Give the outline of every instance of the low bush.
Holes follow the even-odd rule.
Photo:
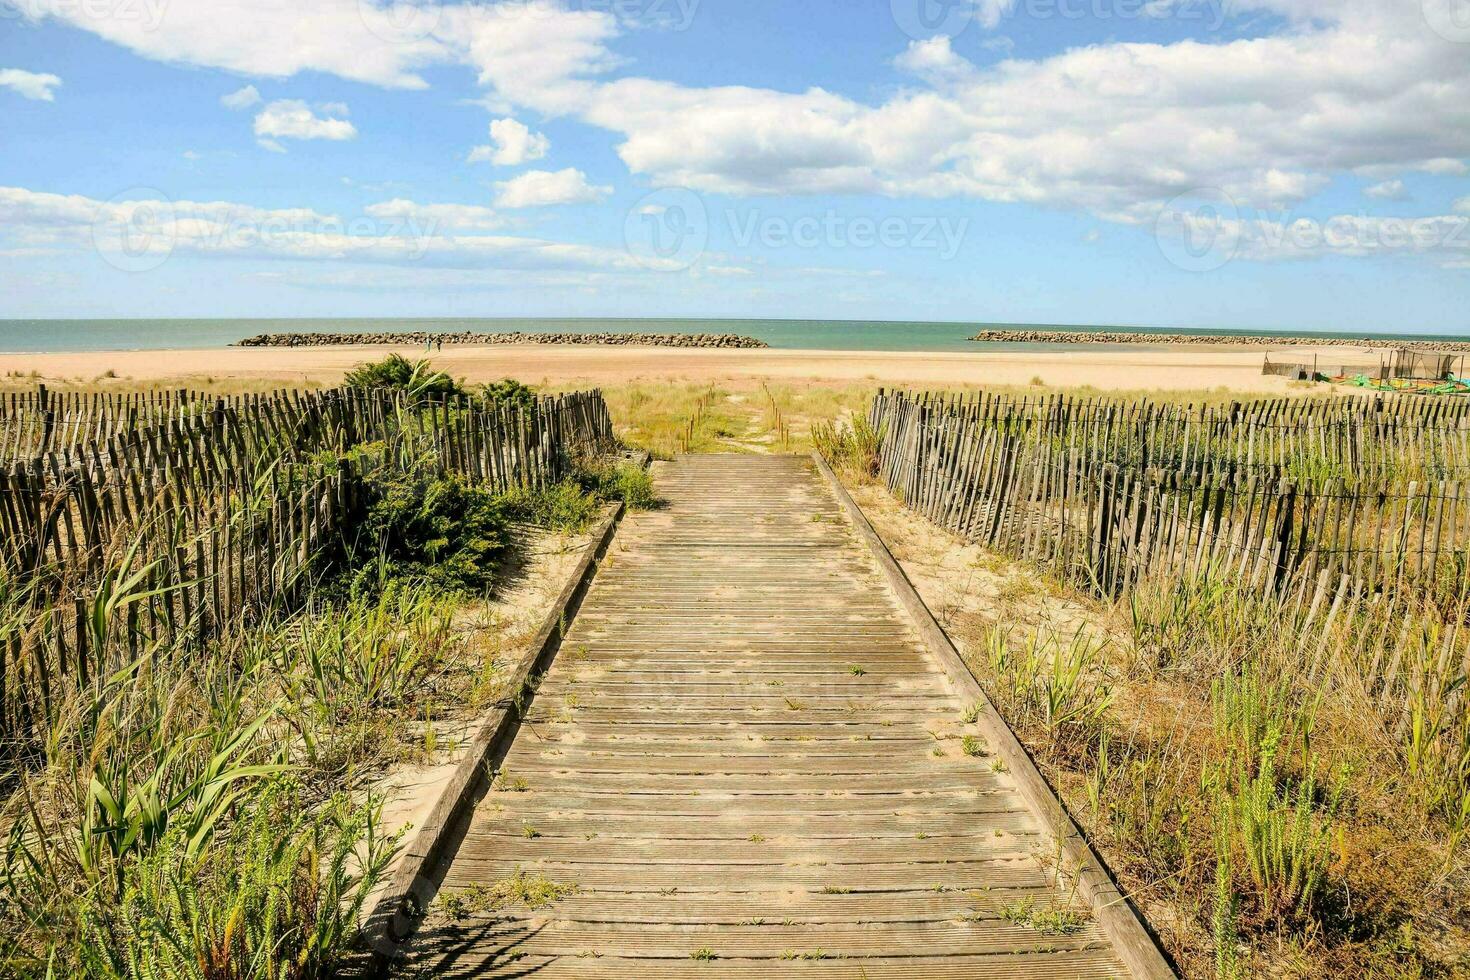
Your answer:
[[[433,369],[426,360],[409,361],[396,352],[379,361],[360,364],[345,376],[344,383],[353,388],[397,390],[416,397],[464,393],[462,387],[447,374]]]
[[[557,533],[579,533],[590,526],[600,510],[601,502],[596,495],[584,488],[579,481],[567,479],[543,488],[519,488],[507,493],[504,499],[511,513],[520,519]]]
[[[364,475],[365,509],[336,563],[340,570],[325,591],[330,596],[373,596],[396,584],[422,582],[449,594],[467,595],[484,594],[492,584],[494,567],[510,543],[509,524],[518,507],[511,496],[497,495],[457,475],[437,473],[427,466],[408,471],[381,468]]]
[[[536,390],[514,379],[506,379],[481,385],[477,392],[481,400],[489,404],[511,406],[515,406],[525,409],[535,408],[537,397]]]
[[[644,510],[656,507],[658,503],[651,475],[644,467],[629,464],[622,464],[614,466],[595,466],[586,470],[582,478],[582,485],[602,500],[622,500],[631,510]]]

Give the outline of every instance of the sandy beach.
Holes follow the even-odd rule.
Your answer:
[[[529,383],[559,386],[578,384],[606,385],[636,381],[727,382],[741,386],[761,381],[944,387],[1041,384],[1053,388],[1177,391],[1223,388],[1244,393],[1284,393],[1291,389],[1285,379],[1261,375],[1261,349],[1174,348],[1101,348],[1085,350],[974,353],[792,350],[713,350],[648,347],[558,347],[532,346],[471,346],[448,348],[429,355],[433,366],[473,382],[513,377]],[[118,382],[162,383],[209,379],[215,382],[333,383],[352,367],[395,350],[411,358],[423,356],[422,347],[346,346],[303,348],[252,348],[0,355],[0,371],[11,377],[62,383],[90,382],[114,374]],[[1376,361],[1377,354],[1361,348],[1321,348],[1331,361]],[[1285,359],[1286,351],[1272,351],[1273,359]],[[1309,361],[1312,350],[1301,351]]]

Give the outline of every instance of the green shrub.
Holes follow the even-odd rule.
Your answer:
[[[583,480],[584,486],[603,500],[621,500],[632,510],[643,510],[655,508],[658,503],[651,476],[644,467],[624,463],[620,465],[596,467],[587,470]]]
[[[348,387],[402,391],[414,397],[433,395],[460,394],[464,390],[448,374],[432,369],[426,360],[411,362],[395,352],[379,361],[363,363],[346,375],[344,382]]]
[[[499,405],[517,406],[523,409],[532,409],[536,406],[537,397],[536,390],[514,379],[507,378],[500,381],[483,384],[477,393],[484,402]]]
[[[457,475],[444,475],[423,469],[410,472],[381,470],[366,477],[364,487],[368,503],[353,540],[347,543],[338,587],[330,592],[372,596],[395,583],[422,582],[449,594],[483,594],[491,585],[494,567],[508,545],[512,502]]]

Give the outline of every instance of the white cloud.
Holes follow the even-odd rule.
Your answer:
[[[1452,204],[1452,210],[1461,214],[1470,214],[1470,196],[1466,196],[1458,199]]]
[[[1364,189],[1363,193],[1367,196],[1379,199],[1399,201],[1407,199],[1408,194],[1403,181],[1399,179],[1392,179],[1375,184]]]
[[[588,269],[624,273],[645,271],[647,260],[637,261],[624,250],[513,236],[456,234],[446,229],[487,228],[494,217],[488,209],[453,205],[419,205],[409,201],[391,201],[371,207],[363,217],[347,219],[306,208],[266,209],[230,202],[200,202],[153,199],[101,201],[77,195],[61,195],[14,187],[0,187],[0,249],[72,249],[124,254],[154,253],[162,259],[174,254],[355,261],[394,265],[419,264],[466,269]]]
[[[568,168],[558,171],[529,171],[503,182],[497,182],[497,205],[503,208],[519,208],[594,202],[599,201],[611,193],[611,187],[591,185],[583,172],[575,168]]]
[[[957,55],[946,37],[914,42],[895,62],[919,82],[874,105],[815,87],[798,93],[738,86],[699,88],[644,78],[609,76],[616,63],[608,47],[618,25],[587,11],[558,22],[552,58],[523,67],[513,52],[478,36],[472,14],[457,32],[489,91],[486,101],[572,115],[623,137],[616,149],[629,168],[657,183],[730,194],[873,193],[897,196],[964,196],[1086,211],[1111,219],[1146,220],[1176,195],[1216,187],[1255,207],[1283,207],[1311,198],[1341,172],[1373,173],[1382,181],[1408,171],[1455,173],[1470,154],[1470,61],[1463,48],[1427,31],[1417,13],[1363,0],[1260,0],[1234,9],[1267,9],[1291,19],[1292,26],[1273,35],[1218,42],[1102,43],[1039,59],[1010,59],[982,68]]]
[[[1453,0],[1389,3],[1378,0],[1237,0],[1221,11],[1252,30],[1166,44],[1102,42],[1045,57],[977,65],[958,55],[945,37],[915,42],[894,61],[913,81],[881,101],[859,100],[818,87],[792,92],[745,86],[697,87],[623,74],[624,62],[611,48],[623,29],[610,10],[549,0],[424,5],[398,0],[195,0],[167,5],[167,16],[147,22],[162,0],[141,0],[139,18],[92,18],[77,0],[21,0],[28,17],[57,17],[152,58],[279,78],[310,69],[383,86],[423,87],[423,68],[448,62],[471,65],[485,89],[481,103],[506,116],[521,109],[577,118],[617,135],[622,161],[654,184],[736,194],[862,193],[901,196],[962,196],[1082,211],[1113,221],[1147,222],[1181,193],[1216,187],[1258,208],[1290,206],[1309,198],[1341,173],[1387,183],[1413,172],[1461,176],[1470,170],[1470,62],[1465,49],[1426,26],[1426,17]],[[968,0],[979,23],[995,25],[1014,8],[1014,0]],[[1147,15],[1165,15],[1184,0],[1148,0]],[[491,160],[502,148],[498,138],[471,156]]]
[[[224,107],[233,111],[246,109],[252,107],[262,101],[260,93],[254,85],[246,85],[240,89],[221,97],[220,102]]]
[[[35,73],[19,69],[7,68],[0,70],[0,88],[9,88],[25,98],[38,101],[54,102],[54,89],[62,84],[61,78],[53,74],[45,73]]]
[[[138,0],[128,3],[80,3],[75,0],[14,0],[13,4],[29,19],[54,18],[91,32],[154,60],[220,68],[251,75],[281,78],[311,69],[358,81],[398,88],[426,88],[418,69],[447,59],[448,48],[431,35],[439,13],[437,6],[367,0],[194,0],[170,3],[165,0]]]
[[[480,206],[452,204],[420,204],[404,199],[392,200],[367,206],[364,210],[369,216],[384,219],[396,219],[414,222],[420,226],[472,230],[488,230],[504,227],[506,220],[493,209]]]
[[[349,140],[356,137],[357,131],[351,122],[344,119],[319,117],[303,100],[277,100],[266,105],[254,119],[254,132],[264,146],[268,142],[275,145],[266,148],[279,149],[280,145],[276,140],[282,138],[305,140],[315,139],[338,140]],[[334,108],[341,110],[344,106],[322,106],[323,109]]]
[[[548,115],[575,113],[587,91],[596,86],[587,77],[613,69],[621,62],[606,46],[620,31],[615,16],[609,11],[565,9],[553,0],[520,0],[503,4],[468,4],[444,8],[437,34],[456,58],[477,68],[480,82],[492,91],[487,106],[537,105]]]
[[[488,126],[491,144],[474,147],[468,158],[468,162],[488,162],[502,166],[518,166],[544,157],[550,148],[549,140],[543,134],[531,132],[528,127],[513,118],[493,119]]]

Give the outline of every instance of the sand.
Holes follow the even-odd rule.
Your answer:
[[[1283,393],[1290,389],[1285,379],[1261,375],[1261,349],[1222,349],[1193,346],[1022,352],[873,352],[863,351],[678,349],[651,347],[555,347],[533,346],[469,346],[444,349],[429,356],[435,367],[474,382],[512,376],[528,383],[566,386],[581,383],[603,385],[633,381],[751,382],[768,380],[925,386],[1028,385],[1038,379],[1049,388],[1090,386],[1105,390],[1193,390],[1219,388],[1256,393]],[[352,366],[396,350],[411,358],[424,356],[420,347],[353,346],[312,348],[255,348],[38,354],[0,354],[0,372],[14,381],[38,371],[42,381],[90,382],[112,371],[120,388],[130,382],[247,381],[335,383]],[[1325,361],[1377,362],[1377,354],[1362,348],[1321,348]],[[1283,351],[1271,351],[1273,360],[1295,359]],[[1300,349],[1309,361],[1312,349]]]

